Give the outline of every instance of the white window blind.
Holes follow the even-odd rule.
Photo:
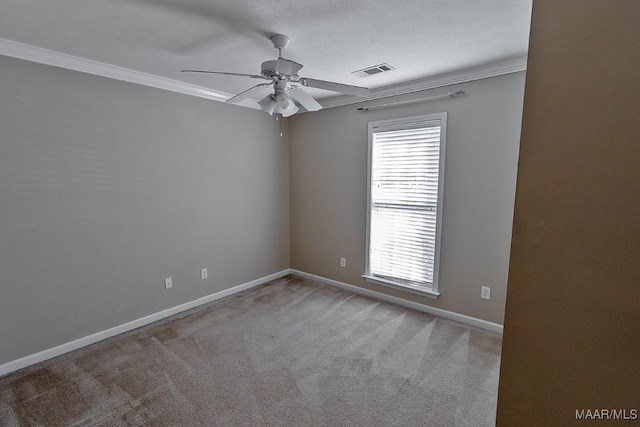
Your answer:
[[[372,127],[370,138],[370,161],[369,252],[368,275],[410,286],[437,289],[435,282],[439,233],[439,205],[441,198],[441,142],[442,120],[431,120],[408,123],[398,122]]]

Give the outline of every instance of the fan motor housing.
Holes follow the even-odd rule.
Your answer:
[[[279,75],[276,71],[277,60],[270,60],[262,63],[261,68],[261,75],[265,77],[266,78],[274,78],[272,77]]]

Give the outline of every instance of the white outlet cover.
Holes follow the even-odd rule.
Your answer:
[[[166,277],[164,281],[165,281],[165,288],[167,289],[172,288],[172,278],[170,277]]]
[[[347,267],[346,266],[346,258],[340,258],[340,266],[343,268]]]
[[[204,280],[208,278],[208,269],[206,268],[204,268],[200,270],[201,272],[201,279]]]
[[[481,289],[481,298],[483,299],[490,300],[491,288],[487,286],[482,286]]]

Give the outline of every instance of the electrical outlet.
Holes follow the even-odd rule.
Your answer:
[[[208,272],[207,268],[204,268],[200,270],[201,272],[201,279],[204,280],[208,278]]]
[[[164,281],[165,283],[165,288],[167,289],[172,288],[172,278],[170,277],[166,277]]]
[[[490,300],[491,288],[487,286],[482,286],[481,289],[481,298],[483,299]]]
[[[342,257],[340,259],[340,267],[345,268],[346,266],[346,258]]]

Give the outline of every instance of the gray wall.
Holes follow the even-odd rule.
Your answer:
[[[289,267],[288,168],[288,141],[279,137],[277,122],[261,112],[0,56],[0,307],[0,364],[284,269]],[[163,277],[173,276],[174,289],[164,290]],[[198,269],[208,267],[209,279],[201,282]]]
[[[299,270],[497,323],[503,323],[511,233],[525,73],[517,73],[370,103],[371,104],[428,96],[464,89],[468,95],[453,101],[443,100],[364,113],[356,111],[356,106],[348,106],[295,116],[290,120],[291,268]],[[365,240],[367,141],[367,122],[432,113],[448,112],[443,225],[441,252],[440,297],[435,300],[369,284],[360,277],[364,272]],[[492,287],[492,299],[488,301],[479,299],[482,284]],[[347,257],[347,268],[339,268],[339,257]]]

